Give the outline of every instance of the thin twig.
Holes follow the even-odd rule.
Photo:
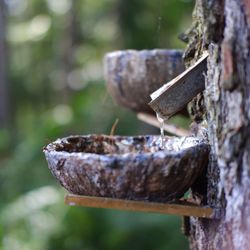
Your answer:
[[[114,136],[117,125],[119,121],[118,117],[113,124],[110,132],[110,136]]]
[[[167,132],[177,136],[189,136],[190,134],[191,133],[187,130],[183,128],[177,127],[176,126],[171,124],[166,124],[165,122],[164,126],[164,130]],[[138,113],[137,116],[138,119],[148,124],[158,128],[160,127],[159,121],[153,116],[148,114],[142,113]]]

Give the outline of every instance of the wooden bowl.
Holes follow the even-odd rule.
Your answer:
[[[183,51],[179,50],[153,49],[155,50],[145,50],[139,51],[133,50],[117,51],[106,54],[104,58],[104,74],[108,90],[115,102],[125,107],[133,110],[137,112],[147,112],[152,113],[152,109],[147,105],[151,101],[150,94],[181,73],[185,70],[184,64],[182,59]]]
[[[209,146],[205,143],[193,137],[185,137],[181,138],[169,137],[165,137],[165,150],[159,148],[160,136],[140,136],[132,137],[116,136],[94,135],[87,135],[85,136],[72,136],[57,140],[44,148],[44,152],[50,169],[52,173],[66,189],[74,194],[93,196],[138,200],[163,201],[172,201],[182,196],[194,182],[208,162]]]

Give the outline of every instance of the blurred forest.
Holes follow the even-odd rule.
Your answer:
[[[43,250],[47,249],[74,250],[82,249],[91,250],[141,249],[145,250],[176,249],[187,249],[187,241],[181,233],[181,219],[176,217],[156,214],[144,214],[72,207],[64,206],[64,195],[66,191],[56,182],[48,169],[42,150],[43,146],[57,138],[72,134],[109,133],[116,118],[120,120],[115,133],[129,135],[151,133],[155,130],[137,120],[135,114],[116,105],[107,94],[102,72],[102,57],[107,52],[120,49],[183,48],[184,44],[178,40],[178,35],[190,26],[193,0],[83,0],[79,1],[67,0],[0,0],[0,193],[0,250]]]

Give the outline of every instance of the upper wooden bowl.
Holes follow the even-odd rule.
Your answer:
[[[183,51],[179,50],[155,49],[153,50],[144,50],[140,51],[132,50],[117,51],[106,54],[104,58],[104,74],[108,90],[111,95],[116,102],[121,105],[137,112],[148,112],[152,113],[152,109],[147,105],[151,101],[150,94],[175,77],[185,70],[184,64],[182,58]]]
[[[165,150],[159,149],[159,136],[141,136],[131,137],[96,135],[88,135],[86,136],[72,136],[57,140],[44,148],[44,152],[50,169],[53,174],[66,189],[74,194],[117,198],[139,200],[162,201],[172,201],[182,196],[189,188],[200,174],[208,162],[209,146],[205,143],[193,137],[179,138],[171,137],[165,137]]]

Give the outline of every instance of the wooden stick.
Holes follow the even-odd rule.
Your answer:
[[[215,213],[215,209],[208,207],[201,207],[193,203],[184,201],[178,201],[178,203],[170,203],[170,204],[150,202],[126,200],[109,198],[99,197],[81,196],[79,195],[67,194],[65,198],[65,204],[73,206],[79,206],[100,208],[104,208],[122,210],[141,212],[147,212],[156,213],[169,214],[183,216],[189,216],[205,218],[213,218],[218,217],[218,213]]]
[[[181,136],[189,136],[190,134],[191,133],[187,130],[182,128],[179,128],[171,124],[166,124],[165,122],[164,127],[164,129],[165,131],[174,135]],[[159,121],[153,116],[148,114],[142,113],[138,113],[137,116],[138,119],[146,123],[155,127],[160,127]]]
[[[193,65],[185,70],[185,71],[157,90],[150,95],[152,100],[149,104],[150,107],[163,118],[169,117],[173,115],[184,107],[185,107],[187,103],[191,101],[198,93],[202,92],[205,88],[205,80],[204,73],[207,69],[207,64],[208,52],[204,52],[203,56]]]

